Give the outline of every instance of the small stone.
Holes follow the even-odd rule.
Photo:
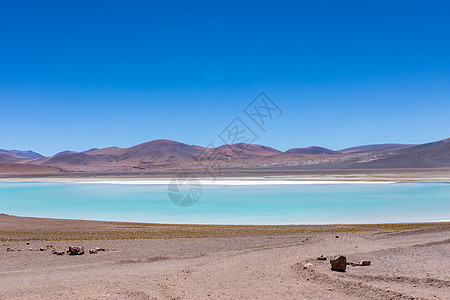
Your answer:
[[[308,263],[304,265],[303,264],[303,268],[304,270],[309,268],[313,267],[313,264],[312,263]]]
[[[360,262],[359,266],[370,266],[371,262],[372,261],[364,260]]]
[[[360,265],[360,261],[358,260],[353,260],[351,263],[352,266],[359,266]]]
[[[69,255],[83,255],[84,253],[84,248],[79,246],[71,246],[68,251]]]
[[[321,256],[316,259],[322,261],[328,260],[327,259],[327,258],[323,256],[323,253]]]
[[[106,251],[104,250],[106,249],[97,247],[95,249],[97,252],[102,251]]]
[[[330,258],[331,270],[335,271],[344,272],[345,272],[347,264],[346,257],[342,255],[338,254],[339,255],[335,255],[331,260]]]
[[[40,248],[39,251],[46,251],[46,249],[42,248]]]
[[[89,252],[91,254],[96,254],[99,252],[95,249],[90,249]]]
[[[335,238],[339,238],[339,236],[335,236]]]

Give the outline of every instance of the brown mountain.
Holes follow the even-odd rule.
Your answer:
[[[411,147],[417,145],[411,144],[396,144],[390,143],[392,144],[377,144],[358,146],[339,150],[339,152],[344,154],[351,153],[360,152],[373,151],[388,150],[392,150],[406,148]]]
[[[222,159],[249,159],[265,157],[282,153],[281,151],[266,146],[253,144],[239,143],[235,143],[237,144],[225,145],[221,146],[214,149],[217,158]]]
[[[167,140],[156,140],[140,144],[130,148],[119,150],[115,150],[117,154],[111,154],[117,157],[117,161],[121,164],[142,165],[162,165],[192,162],[196,161],[195,157],[201,154],[204,148],[193,145],[188,145],[183,143]],[[93,155],[91,151],[88,155]]]
[[[65,151],[63,151],[55,154],[52,156],[58,156],[62,155],[75,154],[79,152],[67,150]]]
[[[414,146],[399,144],[369,145],[344,149],[343,153],[320,147],[294,148],[284,152],[262,145],[247,144],[241,143],[230,145],[225,145],[215,148],[208,148],[167,140],[156,140],[144,143],[128,148],[111,147],[100,149],[92,149],[82,152],[66,152],[54,156],[29,160],[7,153],[0,152],[0,162],[9,163],[30,163],[37,165],[57,167],[67,171],[82,171],[123,170],[165,168],[193,168],[217,161],[221,162],[223,168],[251,168],[272,167],[306,168],[310,169],[319,168],[337,169],[356,168],[421,168],[450,167],[450,139]]]
[[[304,154],[308,155],[315,154],[322,154],[337,155],[341,154],[340,152],[321,147],[315,146],[310,146],[312,147],[300,148],[295,148],[285,151],[285,153],[290,154],[288,153]]]
[[[0,163],[12,163],[21,161],[26,160],[24,157],[19,156],[15,154],[10,153],[2,151],[0,151]]]
[[[450,138],[439,141],[416,146],[409,147],[388,152],[383,158],[357,164],[357,167],[372,168],[427,168],[446,167],[450,167]]]
[[[82,153],[71,153],[67,154],[61,154],[50,158],[42,163],[51,166],[77,166],[96,165],[100,165],[106,161],[102,160],[97,157]]]

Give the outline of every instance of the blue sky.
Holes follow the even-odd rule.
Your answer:
[[[158,1],[4,1],[0,10],[0,149],[31,149],[47,155],[68,149],[83,150],[93,147],[118,146],[126,147],[158,138],[172,139],[190,144],[207,145],[237,116],[255,127],[242,111],[262,90],[283,110],[283,115],[268,124],[266,132],[253,128],[259,137],[255,142],[284,150],[294,147],[317,145],[337,149],[363,144],[388,142],[421,143],[450,137],[450,19],[448,15],[450,4],[445,1]]]

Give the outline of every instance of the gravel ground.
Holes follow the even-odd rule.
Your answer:
[[[55,299],[67,298],[90,299],[447,299],[450,292],[449,275],[450,223],[375,226],[369,231],[366,226],[342,227],[338,226],[296,227],[296,232],[287,231],[285,227],[262,227],[259,231],[252,227],[195,227],[207,236],[185,238],[157,235],[161,238],[70,241],[71,234],[91,231],[96,228],[147,231],[147,227],[121,223],[19,218],[2,215],[0,219],[0,236],[4,241],[0,243],[0,299],[34,299],[38,298]],[[338,253],[344,254],[349,260],[371,260],[371,265],[363,267],[348,267],[345,273],[331,272],[329,261],[317,261],[316,258],[322,254],[328,258]],[[43,232],[51,229],[63,233],[66,239],[55,241],[6,241],[6,237],[13,239],[16,231],[18,238],[23,237],[23,230],[40,237]],[[106,248],[99,253],[76,256],[51,254],[52,249],[65,250],[72,245],[82,246],[86,250],[97,247]],[[162,230],[167,235],[167,226],[147,225],[154,231]],[[232,235],[222,236],[224,230],[234,230]],[[194,230],[194,227],[181,226],[181,230]],[[307,263],[313,264],[306,269],[302,267]],[[7,248],[15,250],[8,253]],[[34,251],[41,248],[46,251]],[[313,227],[318,230],[310,232]]]

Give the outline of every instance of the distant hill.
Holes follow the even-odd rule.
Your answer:
[[[339,150],[339,152],[344,154],[357,152],[368,151],[389,150],[407,148],[407,147],[416,146],[413,144],[394,144],[390,143],[392,144],[377,144],[358,146]]]
[[[33,165],[29,164],[13,163],[0,163],[0,175],[7,174],[28,174],[26,175],[33,174],[57,174],[62,172],[63,171],[59,168],[47,166]]]
[[[0,152],[3,152],[15,155],[21,157],[25,158],[34,159],[44,157],[44,156],[36,152],[28,150],[25,151],[21,150],[10,150],[0,149]]]
[[[225,145],[221,146],[214,149],[216,157],[223,159],[247,159],[254,158],[265,157],[282,153],[282,152],[273,148],[261,145],[241,143],[235,143],[237,144]]]
[[[111,147],[99,149],[93,148],[83,152],[65,151],[56,154],[50,157],[43,157],[29,158],[5,151],[0,151],[0,163],[21,164],[29,164],[52,167],[62,171],[109,171],[120,170],[126,172],[135,170],[166,169],[176,168],[180,169],[203,168],[209,164],[215,164],[219,163],[221,168],[237,169],[242,168],[264,168],[279,167],[313,169],[339,169],[358,168],[362,169],[377,168],[427,168],[450,167],[450,139],[419,145],[393,144],[379,144],[359,146],[336,151],[316,146],[290,149],[284,152],[262,145],[240,143],[229,145],[224,145],[214,148],[208,148],[167,140],[155,140],[127,148]]]
[[[0,163],[11,163],[21,161],[25,159],[25,158],[9,153],[8,152],[0,151]]]
[[[446,167],[450,167],[450,139],[446,139],[440,141],[414,146],[396,150],[378,159],[353,165],[353,167],[376,168],[427,168]]]
[[[315,146],[310,146],[312,147],[300,148],[295,148],[285,151],[285,153],[307,154],[324,154],[335,155],[342,154],[338,151],[336,151],[321,147]]]
[[[67,150],[65,151],[64,151],[54,154],[54,156],[66,155],[71,154],[75,154],[80,152],[73,151]]]

